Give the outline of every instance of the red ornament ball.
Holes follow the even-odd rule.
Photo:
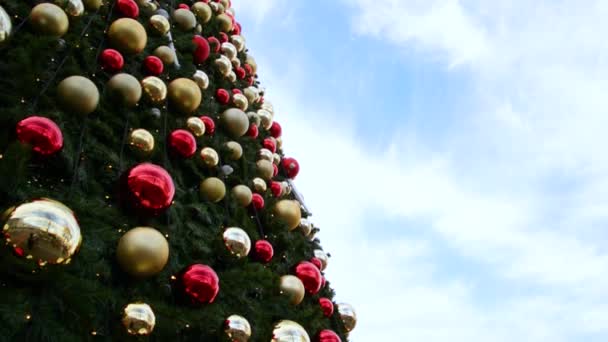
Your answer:
[[[274,254],[274,251],[272,246],[269,241],[263,240],[258,240],[255,244],[255,256],[259,261],[263,263],[267,263],[270,262]]]
[[[213,269],[208,266],[200,264],[195,264],[188,267],[181,275],[181,285],[185,294],[194,301],[201,304],[213,303],[219,291],[219,278]]]
[[[254,78],[250,76],[250,77],[247,78],[246,81],[249,86],[252,86],[255,82]],[[263,103],[263,98],[260,98],[259,102],[262,103]]]
[[[246,76],[246,72],[244,68],[242,67],[237,67],[235,71],[236,75],[237,75],[238,79],[244,79]]]
[[[190,10],[190,7],[186,4],[182,3],[178,5],[178,8],[183,9]]]
[[[295,270],[295,274],[302,282],[307,292],[314,295],[320,291],[322,283],[322,276],[318,268],[314,264],[304,261],[296,266]]]
[[[238,88],[234,88],[233,90],[232,88],[232,93],[235,94],[242,94],[242,91],[239,89]]]
[[[126,178],[127,188],[132,204],[137,208],[153,214],[158,214],[171,206],[175,193],[175,187],[172,179],[166,170],[159,166],[149,163],[143,163],[132,168],[128,173]]]
[[[31,116],[22,120],[17,124],[16,129],[17,139],[24,144],[30,145],[35,153],[44,156],[48,156],[56,153],[62,149],[63,145],[63,138],[61,130],[54,121],[44,117],[35,116]]]
[[[259,130],[257,125],[253,124],[251,124],[247,132],[247,135],[250,137],[254,138],[254,139],[258,137],[259,133]]]
[[[274,181],[273,180],[270,184],[270,188],[272,193],[275,197],[280,197],[282,193],[282,188],[281,183]]]
[[[215,131],[215,124],[214,120],[210,117],[206,116],[201,116],[200,118],[203,122],[205,126],[205,132],[210,135],[213,135]]]
[[[274,153],[276,153],[276,144],[274,140],[269,138],[265,138],[263,142],[263,147],[269,150]]]
[[[223,43],[229,42],[229,38],[227,34],[223,32],[220,32],[219,35],[219,40],[222,44]]]
[[[279,138],[282,134],[282,129],[281,125],[277,122],[276,121],[272,123],[272,124],[269,131],[271,136],[272,136],[275,138]]]
[[[321,260],[315,257],[314,257],[309,261],[312,263],[320,270],[322,269],[322,264]]]
[[[124,59],[122,55],[119,51],[112,49],[106,49],[102,51],[99,57],[99,62],[102,69],[114,73],[120,71],[124,65]]]
[[[278,174],[278,166],[276,164],[272,164],[273,168],[273,177],[277,176]]]
[[[330,317],[332,316],[334,311],[334,307],[333,303],[330,299],[326,298],[320,298],[319,300],[319,304],[323,313],[325,317]]]
[[[210,46],[211,51],[215,53],[216,53],[220,52],[221,48],[221,44],[219,40],[215,37],[208,37],[207,40]]]
[[[299,164],[296,159],[288,157],[282,159],[281,164],[288,178],[293,179],[297,176],[300,170],[300,168]]]
[[[251,75],[253,73],[253,69],[252,68],[249,64],[245,64],[243,68],[244,68],[247,74],[247,75]]]
[[[334,332],[330,330],[323,330],[319,332],[317,339],[318,342],[341,342],[341,340],[339,336]]]
[[[163,73],[164,67],[162,60],[159,57],[155,56],[149,56],[144,59],[144,68],[148,75],[158,76]]]
[[[230,102],[230,95],[228,91],[224,89],[221,88],[216,91],[216,97],[217,101],[221,104],[226,105]]]
[[[195,63],[200,64],[206,61],[209,57],[211,51],[209,43],[206,39],[199,35],[195,35],[193,38],[193,42],[196,46],[195,50],[193,54],[193,58]]]
[[[134,0],[118,0],[116,4],[119,13],[124,17],[132,18],[134,19],[138,17],[139,15],[139,8],[138,6]]]
[[[264,199],[261,195],[257,193],[253,193],[252,196],[252,203],[253,207],[257,210],[260,210],[264,208],[265,204]]]
[[[172,132],[169,137],[168,142],[170,148],[173,153],[183,158],[190,158],[194,156],[196,152],[197,146],[195,137],[188,130],[179,129]]]
[[[233,25],[233,34],[236,35],[240,35],[242,31],[242,27],[240,23],[239,24],[238,22]]]

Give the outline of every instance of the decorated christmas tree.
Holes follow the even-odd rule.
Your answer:
[[[298,161],[283,154],[280,124],[257,79],[257,64],[248,50],[229,0],[212,1],[96,0],[4,0],[0,2],[0,194],[3,227],[0,254],[0,340],[5,341],[345,341],[357,318],[350,305],[333,303],[334,294],[323,274],[329,258],[315,237],[316,229],[292,182],[299,170]]]

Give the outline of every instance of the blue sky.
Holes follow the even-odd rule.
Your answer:
[[[258,61],[261,80],[284,131],[284,152],[300,161],[302,170],[296,182],[313,214],[314,222],[323,229],[320,235],[325,249],[332,253],[327,273],[341,300],[356,307],[360,322],[351,335],[351,341],[499,341],[608,341],[608,176],[608,157],[603,148],[608,142],[608,50],[603,37],[608,36],[608,4],[602,1],[446,0],[305,0],[233,0],[237,18],[242,23],[248,47]]]

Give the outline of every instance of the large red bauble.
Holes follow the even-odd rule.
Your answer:
[[[334,332],[330,330],[323,330],[318,334],[317,341],[318,342],[341,342],[341,340],[339,336]]]
[[[322,264],[321,260],[315,257],[314,257],[309,261],[312,263],[320,270],[322,269]]]
[[[217,53],[221,50],[221,44],[219,40],[215,37],[211,37],[213,36],[207,38],[210,48],[212,52]]]
[[[195,63],[200,64],[204,62],[208,59],[211,50],[209,43],[206,39],[199,35],[195,35],[193,38],[193,43],[197,46],[193,54],[194,60]]]
[[[224,89],[221,88],[216,91],[216,98],[219,103],[225,105],[229,103],[230,99],[230,95],[228,91]]]
[[[255,256],[259,261],[263,263],[267,263],[270,262],[273,256],[274,252],[272,245],[268,241],[264,240],[258,240],[255,244]]]
[[[275,138],[279,138],[282,134],[282,129],[281,125],[277,122],[276,121],[272,123],[272,124],[269,131],[271,136],[272,136]]]
[[[326,298],[320,298],[319,300],[319,304],[323,313],[325,317],[330,317],[332,316],[334,311],[334,307],[333,303],[330,299]]]
[[[159,57],[155,56],[149,56],[144,59],[144,67],[148,75],[158,76],[159,75],[163,73],[164,67],[162,60]]]
[[[208,266],[200,264],[195,264],[188,267],[181,275],[181,285],[186,295],[194,301],[201,304],[212,303],[219,292],[219,278],[213,269]]]
[[[274,181],[273,180],[270,184],[270,188],[272,193],[275,197],[280,197],[282,193],[282,188],[281,183]]]
[[[288,178],[293,179],[297,176],[300,170],[300,168],[299,164],[296,159],[289,157],[287,157],[282,159],[281,164]]]
[[[321,288],[322,282],[322,277],[320,272],[318,268],[313,264],[307,261],[303,261],[298,264],[295,269],[295,274],[302,282],[307,292],[311,294],[315,294],[319,292]]]
[[[260,210],[263,209],[265,204],[264,199],[261,195],[257,193],[253,193],[252,196],[252,204],[256,210]]]
[[[183,158],[189,158],[193,157],[196,152],[197,147],[196,140],[192,133],[189,131],[181,129],[177,129],[171,133],[168,140],[168,144],[172,152],[179,156]]]
[[[153,214],[158,214],[168,208],[172,203],[175,193],[175,187],[172,179],[166,170],[159,166],[149,163],[143,163],[132,168],[128,173],[126,179],[127,189],[130,196],[131,204],[137,208],[142,209]]]
[[[276,152],[276,144],[274,140],[270,138],[266,138],[263,142],[263,147],[269,150],[274,153]]]
[[[120,71],[124,65],[124,59],[122,55],[119,51],[112,49],[106,49],[101,52],[99,58],[99,62],[102,69],[112,73]]]
[[[118,0],[116,4],[118,9],[118,11],[122,16],[130,18],[137,18],[139,15],[139,8],[135,1],[133,0]]]
[[[253,71],[252,67],[248,64],[245,64],[243,68],[244,68],[247,73],[247,75],[251,75]]]
[[[16,127],[17,139],[22,143],[29,145],[31,145],[34,152],[40,155],[45,156],[51,155],[61,150],[63,146],[63,138],[61,130],[55,123],[55,122],[45,117],[31,116],[20,121]]]
[[[250,137],[255,139],[256,138],[257,138],[259,134],[259,130],[257,125],[253,124],[251,124],[246,134]]]
[[[244,68],[242,67],[237,67],[235,70],[236,76],[237,74],[238,79],[244,79],[246,76],[246,72]]]
[[[225,43],[229,41],[229,38],[227,34],[223,32],[220,32],[219,35],[219,40],[221,43]]]
[[[215,131],[215,124],[214,120],[210,117],[206,116],[201,116],[200,118],[203,122],[205,126],[205,132],[209,135],[213,135]]]

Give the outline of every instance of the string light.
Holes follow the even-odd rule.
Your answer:
[[[29,321],[30,319],[31,321],[32,316],[30,314],[26,314],[25,319]]]

